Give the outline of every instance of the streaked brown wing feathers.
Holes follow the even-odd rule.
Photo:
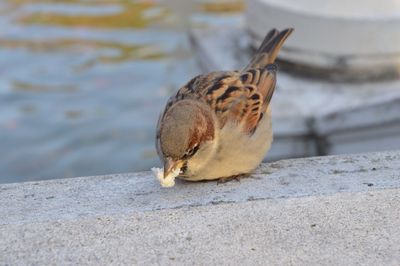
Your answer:
[[[215,72],[205,75],[197,76],[180,89],[175,96],[171,98],[167,106],[168,109],[173,103],[182,99],[198,99],[206,102],[215,112],[219,120],[221,129],[225,125],[227,121],[234,121],[243,125],[244,130],[249,133],[254,132],[259,122],[268,106],[270,100],[275,86],[275,79],[276,67],[270,65],[263,69],[250,69],[243,72]]]

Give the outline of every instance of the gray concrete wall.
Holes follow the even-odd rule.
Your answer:
[[[174,187],[169,189],[161,188],[149,172],[0,185],[0,265],[36,265],[59,264],[108,265],[112,264],[145,265],[193,264],[258,265],[400,265],[400,151],[364,154],[333,156],[280,161],[262,165],[249,179],[218,185],[214,182],[189,183],[181,181]]]

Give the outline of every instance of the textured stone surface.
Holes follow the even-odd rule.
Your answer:
[[[32,264],[34,265],[53,264],[107,265],[111,264],[142,265],[164,265],[168,264],[193,265],[363,265],[400,265],[400,198],[398,189],[358,193],[342,193],[329,196],[314,196],[305,198],[255,201],[222,204],[194,208],[190,207],[176,209],[118,215],[94,217],[86,217],[70,220],[31,223],[23,225],[11,224],[0,227],[0,235],[2,244],[0,263],[14,265]]]
[[[230,182],[218,185],[214,182],[206,182],[194,183],[177,180],[177,184],[172,188],[162,188],[151,172],[52,180],[51,181],[5,184],[0,186],[0,224],[41,222],[51,220],[75,219],[81,217],[103,215],[110,215],[178,208],[190,206],[202,206],[222,203],[241,202],[252,200],[288,198],[314,195],[331,194],[339,192],[355,192],[386,188],[395,188],[400,187],[400,152],[385,152],[368,154],[316,157],[302,159],[284,160],[263,165],[249,178],[243,179],[239,182]]]
[[[280,161],[262,165],[250,179],[218,185],[214,182],[189,183],[179,182],[171,189],[161,188],[150,172],[0,185],[0,265],[43,264],[137,264],[141,265],[158,264],[238,264],[258,265],[273,264],[296,265],[350,265],[399,265],[400,258],[400,151],[366,154],[320,157]]]

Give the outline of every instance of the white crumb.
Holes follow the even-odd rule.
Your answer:
[[[164,177],[164,172],[163,168],[158,168],[155,167],[151,168],[152,171],[155,176],[160,183],[162,187],[173,187],[175,184],[175,179],[179,174],[179,169],[176,169],[169,174],[168,176]]]

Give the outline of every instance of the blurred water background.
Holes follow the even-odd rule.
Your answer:
[[[0,183],[116,173],[146,170],[159,163],[154,146],[155,127],[159,113],[167,98],[191,77],[200,71],[191,50],[187,32],[191,27],[204,27],[242,23],[243,1],[197,1],[175,0],[153,1],[113,0],[1,0],[0,5]]]

